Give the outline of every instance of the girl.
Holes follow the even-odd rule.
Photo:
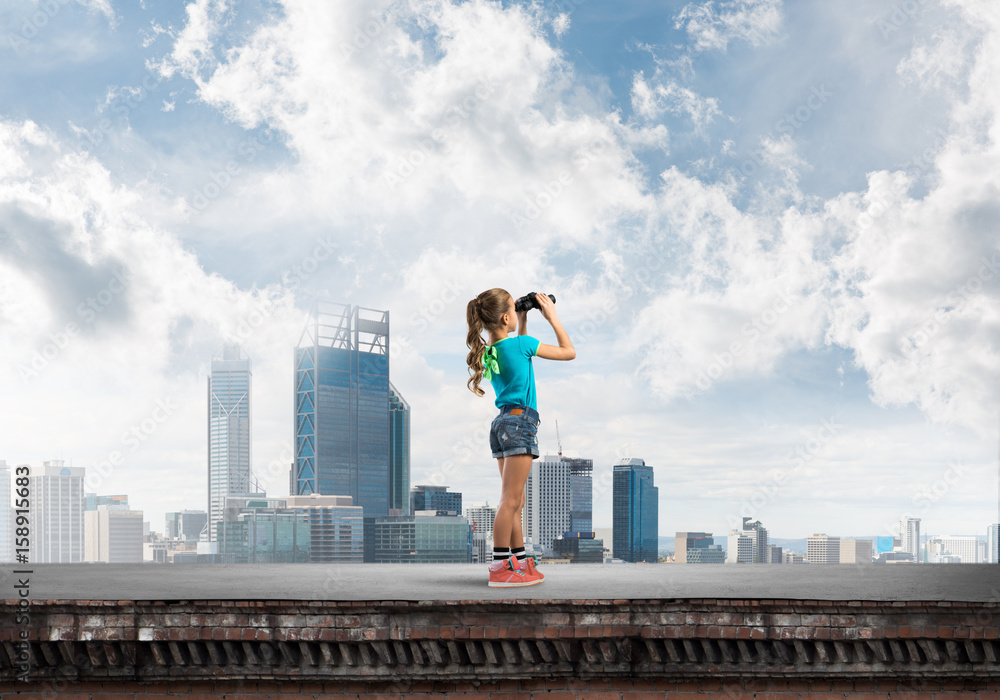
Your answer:
[[[554,304],[546,294],[535,294],[536,304],[555,332],[559,346],[547,345],[526,334],[526,311],[515,312],[515,299],[505,289],[493,288],[481,293],[467,304],[468,344],[470,350],[467,361],[471,375],[468,388],[480,397],[486,393],[478,387],[483,378],[490,381],[496,393],[495,405],[500,411],[492,422],[489,439],[493,457],[497,458],[502,482],[502,490],[494,523],[494,560],[490,567],[489,587],[527,586],[539,583],[545,578],[536,570],[534,559],[525,555],[521,519],[526,480],[533,460],[539,456],[536,434],[540,420],[537,412],[532,357],[556,360],[571,360],[575,358],[575,349],[557,317]],[[485,328],[491,341],[486,345],[480,335]],[[517,329],[518,336],[507,337]]]

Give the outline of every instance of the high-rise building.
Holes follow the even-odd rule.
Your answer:
[[[390,497],[389,508],[402,510],[403,514],[408,514],[408,500],[410,477],[410,407],[390,381],[389,386],[390,459]]]
[[[600,539],[596,539],[593,531],[587,532],[567,532],[553,540],[553,551],[556,557],[567,559],[572,563],[603,563],[603,543]]]
[[[971,563],[983,563],[980,554],[980,540],[974,536],[932,536],[927,543],[928,562]]]
[[[526,540],[530,540],[534,549],[550,556],[553,552],[553,542],[557,537],[570,530],[572,486],[571,477],[573,460],[559,455],[546,455],[532,463],[525,485],[525,498],[522,513],[522,532]]]
[[[873,541],[870,539],[841,539],[839,547],[839,562],[842,564],[869,564],[873,563]]]
[[[354,504],[363,507],[365,517],[387,516],[391,499],[390,481],[391,457],[389,358],[389,312],[319,301],[294,353],[295,399],[294,413],[295,459],[292,477],[293,495],[326,494],[351,495]]]
[[[729,531],[727,538],[727,542],[726,563],[736,564],[749,563],[753,563],[754,559],[754,537],[745,531],[734,530]]]
[[[14,469],[8,466],[5,460],[0,460],[0,562],[14,562],[14,554],[15,524],[14,510],[12,506],[12,493],[15,482]]]
[[[252,473],[251,467],[252,451],[251,411],[252,373],[251,361],[237,345],[228,344],[211,361],[211,375],[208,379],[208,539],[216,542],[218,525],[222,521],[226,496],[264,496]]]
[[[465,507],[465,515],[472,527],[473,551],[473,563],[484,563],[492,561],[493,535],[493,527],[496,515],[496,508],[490,507],[488,502]]]
[[[768,550],[768,557],[766,563],[780,564],[784,563],[783,552],[783,548],[775,545],[769,545]]]
[[[84,487],[85,469],[81,467],[67,467],[63,460],[44,461],[41,467],[31,467],[29,477],[31,538],[29,557],[30,563],[78,563],[84,559]]]
[[[743,526],[743,532],[752,538],[753,548],[752,561],[755,563],[767,563],[768,549],[768,534],[766,528],[764,528],[760,521],[748,522],[751,518],[745,516],[742,518]]]
[[[443,516],[411,514],[412,515],[374,517],[365,519],[365,561],[377,563],[467,563],[472,561],[471,525],[465,517],[460,515]]]
[[[987,536],[985,561],[988,563],[1000,563],[1000,524],[993,524],[988,527]]]
[[[818,533],[807,538],[807,547],[806,558],[810,563],[817,564],[840,564],[840,538],[828,536],[822,533]]]
[[[362,507],[354,505],[350,496],[312,494],[308,495],[289,496],[287,500],[287,508],[305,513],[310,530],[310,563],[360,563],[364,561],[364,517]]]
[[[675,536],[675,546],[674,563],[684,564],[707,563],[724,563],[726,552],[722,549],[721,545],[715,544],[712,533],[698,532],[677,532]]]
[[[417,485],[412,488],[409,494],[409,513],[413,514],[419,511],[436,511],[438,515],[462,515],[462,494],[458,492],[447,492],[448,486],[426,485]]]
[[[199,541],[200,533],[206,528],[208,513],[202,510],[183,510],[178,512],[169,512],[165,514],[165,527],[164,536],[168,539],[183,539],[189,541]]]
[[[921,558],[920,518],[914,518],[907,516],[903,516],[900,521],[900,546],[902,551],[911,554],[914,562],[920,562]]]
[[[593,532],[593,521],[592,517],[593,501],[592,493],[593,489],[593,459],[584,459],[562,458],[568,459],[570,466],[570,522],[569,531],[574,532]]]
[[[122,563],[143,562],[143,537],[142,533],[143,511],[121,510],[114,504],[100,506],[95,510],[84,511],[85,543],[84,560],[90,562]]]
[[[636,458],[625,458],[613,469],[613,545],[614,557],[629,562],[645,561],[654,563],[658,561],[658,489],[654,484],[653,468],[645,464],[644,460]]]

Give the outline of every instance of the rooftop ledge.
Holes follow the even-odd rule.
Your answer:
[[[547,679],[577,684],[588,679],[628,679],[628,683],[736,683],[743,689],[752,678],[862,683],[862,679],[950,679],[1000,690],[1000,567],[985,565],[771,565],[645,564],[548,566],[544,583],[532,587],[489,589],[485,565],[462,564],[244,565],[42,564],[0,568],[4,599],[0,604],[0,690],[53,688],[58,681],[72,691],[115,680],[121,685],[189,681],[210,684],[267,679],[323,689],[328,682],[362,682],[386,693],[377,683],[507,683],[512,679]],[[27,667],[27,683],[7,683]],[[30,605],[19,605],[20,590],[26,590]]]

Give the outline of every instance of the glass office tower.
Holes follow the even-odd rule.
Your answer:
[[[644,561],[654,563],[658,562],[658,488],[653,485],[653,468],[645,465],[642,459],[626,458],[613,468],[613,556],[628,562]]]
[[[294,421],[295,431],[295,458],[292,482],[293,495],[351,495],[355,504],[363,508],[365,517],[387,516],[390,502],[390,443],[389,312],[319,301],[294,353],[295,385]]]
[[[390,435],[390,498],[389,509],[400,509],[404,515],[409,514],[410,452],[410,407],[390,381],[389,388]]]
[[[225,345],[220,353],[212,358],[211,375],[208,379],[208,449],[209,539],[216,542],[218,525],[223,519],[224,501],[227,496],[263,495],[251,471],[251,398],[252,380],[251,361],[237,345]]]

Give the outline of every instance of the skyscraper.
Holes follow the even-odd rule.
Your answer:
[[[40,468],[32,467],[29,478],[30,506],[29,521],[32,525],[29,558],[30,563],[80,563],[84,558],[84,487],[85,469],[81,467],[67,467],[62,460],[44,461]]]
[[[911,554],[914,562],[921,562],[920,547],[920,518],[914,518],[907,516],[903,516],[900,521],[900,530],[901,550]]]
[[[226,496],[258,494],[260,490],[251,472],[251,401],[252,381],[251,360],[235,345],[225,345],[220,353],[212,358],[211,375],[208,379],[208,536],[211,541],[217,540],[218,525],[223,519],[224,503]]]
[[[593,504],[592,489],[593,460],[564,458],[568,460],[570,465],[570,521],[569,532],[593,532],[592,511]]]
[[[755,563],[768,563],[769,549],[768,536],[767,529],[763,527],[760,521],[748,522],[751,517],[744,516],[742,519],[742,527],[743,533],[751,537],[753,542],[753,548],[752,561]]]
[[[986,563],[1000,563],[1000,537],[997,536],[1000,534],[1000,524],[993,524],[988,527],[987,535],[986,558]]]
[[[653,467],[645,465],[644,459],[624,458],[619,464],[614,466],[613,477],[613,557],[631,562],[645,561],[654,563],[658,561],[658,489],[654,484]]]
[[[389,312],[319,301],[294,353],[295,399],[294,409],[295,457],[292,479],[293,495],[351,495],[355,504],[363,507],[365,517],[387,516],[391,501],[390,482],[391,459],[389,359]]]
[[[554,540],[570,529],[571,517],[571,460],[560,455],[545,455],[534,461],[525,484],[525,500],[522,512],[522,532],[526,540],[530,540],[536,550],[551,554]]]
[[[389,388],[390,447],[390,496],[389,509],[400,509],[403,514],[408,514],[408,497],[410,478],[410,407],[390,381]]]

